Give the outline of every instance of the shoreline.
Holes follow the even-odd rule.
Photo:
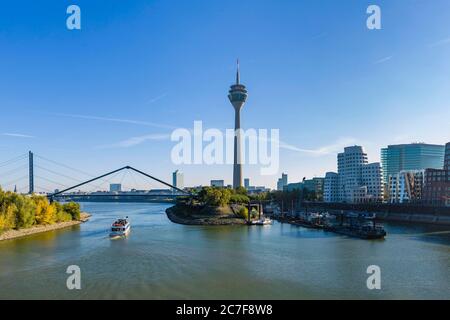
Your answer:
[[[228,225],[226,226],[239,225],[246,225],[246,221],[242,219],[234,217],[219,216],[213,217],[215,216],[202,216],[196,217],[188,216],[180,217],[176,212],[176,205],[171,207],[165,210],[167,216],[170,221],[174,223],[183,225],[200,226],[223,226]]]
[[[28,236],[41,233],[62,229],[81,224],[88,221],[91,215],[87,213],[82,212],[80,216],[80,220],[75,220],[57,223],[49,225],[42,225],[34,226],[27,228],[16,230],[10,230],[6,231],[0,235],[0,241],[11,240]]]

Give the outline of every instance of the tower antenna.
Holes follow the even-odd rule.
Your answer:
[[[239,63],[239,59],[237,59],[237,67],[236,80],[236,84],[240,84],[240,76]]]

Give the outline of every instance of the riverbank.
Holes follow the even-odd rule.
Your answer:
[[[385,222],[403,222],[419,224],[428,224],[435,225],[450,226],[450,207],[437,207],[414,205],[377,204],[358,204],[336,203],[324,203],[322,202],[310,203],[301,204],[309,211],[314,210],[333,212],[349,211],[356,212],[371,212],[375,214],[378,221]]]
[[[205,225],[212,226],[235,225],[245,225],[246,221],[243,219],[238,217],[232,212],[231,208],[209,208],[200,210],[196,210],[185,206],[173,206],[165,210],[169,220],[174,223],[186,225]]]
[[[64,222],[57,223],[49,225],[42,225],[34,226],[27,228],[16,230],[9,230],[1,234],[0,235],[0,241],[14,239],[40,233],[56,230],[67,228],[76,225],[83,223],[89,220],[90,214],[83,212],[80,215],[80,220],[76,220]]]

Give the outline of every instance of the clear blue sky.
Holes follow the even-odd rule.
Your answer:
[[[450,2],[446,0],[395,0],[389,1],[337,0],[229,0],[225,1],[197,0],[121,1],[117,0],[31,1],[18,0],[0,3],[0,162],[31,150],[40,155],[95,174],[126,164],[133,165],[170,182],[174,166],[170,159],[170,151],[174,143],[164,138],[175,127],[192,128],[194,120],[202,120],[207,128],[233,128],[233,110],[227,98],[227,92],[234,79],[236,57],[241,61],[241,79],[250,92],[242,114],[244,128],[279,128],[282,141],[292,147],[282,149],[280,173],[287,172],[292,182],[336,170],[336,153],[348,144],[362,144],[368,152],[370,161],[378,161],[380,148],[388,144],[419,141],[442,144],[450,140]],[[210,179],[223,178],[231,184],[232,166],[184,166],[186,185],[208,184]],[[369,4],[378,4],[382,10],[382,30],[371,31],[366,28],[366,9]],[[66,27],[66,9],[72,3],[81,7],[82,30],[69,31]],[[257,167],[246,166],[243,176],[252,178],[251,185],[275,186],[277,176],[259,176]]]

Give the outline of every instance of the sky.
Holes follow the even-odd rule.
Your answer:
[[[30,150],[40,157],[35,159],[36,165],[79,180],[86,178],[81,171],[94,175],[104,173],[124,165],[131,165],[170,183],[172,170],[182,169],[186,185],[208,185],[211,179],[222,179],[232,184],[232,165],[175,165],[171,159],[171,151],[175,144],[169,137],[175,128],[192,129],[196,120],[202,120],[204,128],[228,129],[234,126],[234,111],[227,97],[229,87],[235,80],[236,58],[240,59],[241,81],[247,87],[249,96],[241,115],[243,128],[279,129],[281,143],[279,171],[273,175],[261,175],[258,165],[244,165],[244,177],[250,178],[251,184],[275,187],[278,176],[285,171],[289,176],[289,182],[299,182],[303,177],[312,178],[336,170],[336,154],[346,146],[357,144],[364,147],[371,163],[380,160],[380,148],[391,144],[421,142],[443,144],[450,140],[450,2],[446,0],[341,0],[217,0],[99,1],[93,0],[49,1],[17,0],[0,3],[0,185],[15,178],[7,175],[15,167],[1,164]],[[36,183],[43,188],[52,189],[70,185],[70,181],[42,170]],[[381,9],[382,30],[368,30],[366,7],[376,3]],[[67,30],[67,6],[77,4],[81,10],[81,30]],[[26,159],[22,158],[17,164],[16,179],[26,175]],[[26,189],[26,179],[16,182]],[[144,188],[145,181],[138,182],[132,184]]]

